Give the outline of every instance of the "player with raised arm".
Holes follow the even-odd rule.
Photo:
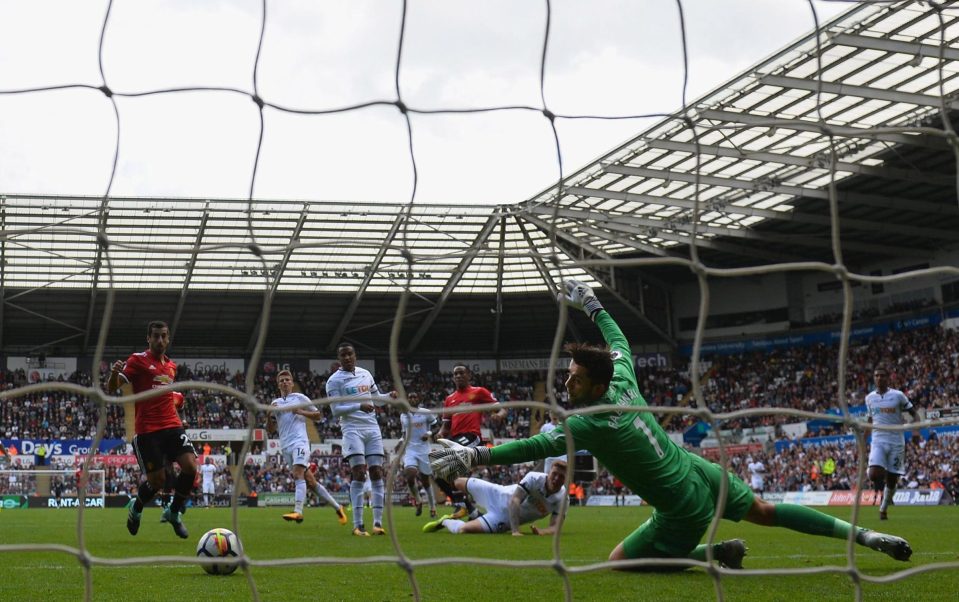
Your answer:
[[[900,477],[905,471],[905,440],[903,432],[871,429],[872,435],[867,473],[868,478],[872,481],[876,490],[882,489],[882,496],[878,517],[882,520],[888,520],[888,507],[891,503]],[[885,426],[896,426],[905,424],[903,412],[908,412],[914,422],[918,422],[920,418],[916,409],[902,391],[889,387],[889,373],[884,367],[880,366],[874,370],[875,390],[867,395],[865,399],[868,415],[868,419],[871,424]]]
[[[437,417],[428,411],[419,408],[419,395],[414,392],[409,394],[408,400],[413,409],[410,413],[403,413],[400,418],[404,438],[408,436],[409,440],[403,457],[404,476],[416,509],[415,514],[419,517],[422,513],[423,503],[419,493],[419,486],[416,481],[421,482],[427,493],[430,515],[431,519],[436,517],[436,503],[431,481],[432,472],[429,462],[430,442],[432,434],[432,428],[437,422]]]
[[[471,385],[472,373],[465,364],[456,364],[453,369],[452,377],[455,389],[444,401],[444,408],[490,404],[497,406],[498,402],[487,388]],[[481,443],[481,428],[483,412],[466,412],[444,416],[437,438],[449,439],[465,447],[478,447]],[[450,498],[457,509],[453,516],[457,518],[469,517],[474,519],[477,514],[468,495],[453,486],[451,482],[437,476],[434,480],[443,492]],[[491,415],[491,420],[500,421],[506,417],[508,411],[504,408]]]
[[[288,370],[282,370],[276,375],[280,396],[272,401],[271,405],[281,411],[275,412],[280,441],[281,453],[285,463],[291,466],[294,479],[294,508],[292,512],[283,515],[283,520],[303,523],[303,510],[308,488],[320,498],[325,500],[334,508],[339,523],[344,526],[348,521],[345,511],[324,486],[317,481],[313,472],[306,470],[310,463],[310,446],[306,426],[306,420],[321,420],[324,416],[311,402],[310,398],[298,392],[294,392],[294,382],[292,373]],[[311,404],[303,407],[292,407],[303,404]]]
[[[614,548],[608,557],[612,561],[649,558],[707,560],[708,547],[700,542],[715,514],[724,469],[680,447],[668,436],[652,413],[622,410],[647,407],[639,390],[627,339],[588,285],[568,280],[564,300],[572,306],[584,310],[601,331],[609,348],[567,343],[565,349],[572,355],[566,386],[572,406],[613,405],[623,409],[568,417],[563,426],[551,432],[491,448],[463,448],[451,442],[443,443],[451,448],[430,454],[435,474],[447,476],[462,474],[479,465],[513,464],[556,455],[566,449],[566,428],[571,432],[574,449],[587,449],[613,474],[654,509],[652,516]],[[846,522],[807,507],[793,504],[773,504],[755,496],[742,480],[728,473],[723,518],[735,521],[745,520],[764,526],[778,526],[809,534],[845,539],[852,533],[857,543],[905,562],[913,551],[904,539],[853,526]],[[746,549],[742,540],[731,540],[713,544],[711,555],[725,567],[741,568]],[[679,563],[668,568],[674,570],[688,567]]]
[[[396,398],[396,391],[381,395],[371,373],[358,365],[356,352],[351,343],[341,343],[337,349],[337,357],[341,367],[327,379],[326,387],[327,397],[349,400],[331,403],[333,414],[339,418],[343,440],[343,453],[351,468],[350,498],[353,508],[354,536],[386,535],[382,524],[385,490],[382,467],[385,455],[380,427],[376,417],[374,401],[380,403],[385,399]],[[372,492],[371,500],[373,519],[373,529],[368,533],[363,522],[363,489],[368,473]]]
[[[491,534],[509,532],[514,536],[522,536],[521,525],[550,516],[550,526],[540,529],[533,525],[531,532],[537,535],[548,535],[554,533],[567,492],[564,485],[567,477],[567,461],[558,459],[553,462],[549,473],[529,472],[516,484],[507,486],[495,484],[476,478],[459,478],[454,482],[457,488],[472,495],[478,505],[486,509],[486,513],[466,522],[448,516],[425,524],[422,530],[427,533],[445,528],[452,533],[484,533]]]
[[[760,496],[762,496],[764,492],[764,477],[766,470],[764,463],[757,457],[755,460],[751,457],[747,457],[747,469],[750,474],[750,485],[753,492]]]
[[[201,478],[201,489],[204,503],[204,507],[209,508],[212,504],[215,494],[215,477],[217,470],[213,458],[207,456],[204,461],[204,464],[199,467]]]
[[[164,486],[167,465],[175,461],[181,469],[176,481],[174,496],[170,506],[164,510],[163,516],[172,526],[177,536],[187,538],[189,534],[182,521],[182,513],[190,496],[197,473],[196,452],[186,433],[175,405],[181,394],[166,390],[176,379],[176,364],[166,354],[170,341],[169,327],[163,321],[150,321],[147,330],[148,350],[130,355],[126,362],[119,360],[113,363],[107,385],[108,392],[116,392],[124,382],[129,383],[134,393],[157,390],[157,394],[135,402],[135,434],[132,445],[140,467],[146,478],[139,486],[137,496],[128,503],[127,529],[132,535],[136,535],[139,529],[143,509]]]

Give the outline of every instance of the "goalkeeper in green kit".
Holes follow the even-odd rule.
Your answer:
[[[610,472],[655,509],[651,517],[616,546],[610,555],[610,561],[645,558],[707,560],[707,546],[700,543],[717,509],[723,469],[673,443],[651,412],[612,411],[595,414],[570,416],[565,425],[572,435],[575,450],[589,450]],[[628,340],[588,286],[576,281],[566,281],[565,303],[585,311],[600,329],[609,348],[567,343],[565,350],[572,356],[566,386],[572,407],[613,404],[625,408],[647,406],[637,386]],[[745,520],[765,526],[778,526],[808,534],[847,539],[853,525],[802,505],[770,503],[754,496],[748,485],[730,473],[722,518],[737,521]],[[477,466],[513,464],[567,453],[564,427],[492,448],[464,448],[452,442],[440,441],[449,448],[429,454],[434,474],[451,480]],[[855,542],[901,561],[909,560],[912,551],[906,539],[855,527]],[[742,540],[730,540],[713,544],[713,556],[723,567],[740,568],[747,548]],[[685,569],[689,564],[657,565],[653,569]]]

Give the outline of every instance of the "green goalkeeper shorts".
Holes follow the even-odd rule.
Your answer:
[[[678,496],[676,505],[668,509],[654,511],[652,516],[624,540],[624,550],[628,558],[685,558],[702,540],[714,516],[722,478],[722,467],[696,456],[684,485],[684,491]],[[730,473],[723,518],[739,522],[746,514],[754,503],[754,494],[742,480]]]

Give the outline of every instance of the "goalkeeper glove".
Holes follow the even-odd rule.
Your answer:
[[[466,475],[476,466],[488,464],[490,457],[490,449],[485,447],[475,448],[468,448],[448,439],[440,439],[436,441],[448,449],[433,451],[429,454],[430,464],[434,474],[438,478],[449,481]]]
[[[593,320],[596,314],[604,308],[589,286],[576,280],[567,280],[564,284],[567,294],[559,296],[561,301],[565,300],[571,306],[582,310]]]

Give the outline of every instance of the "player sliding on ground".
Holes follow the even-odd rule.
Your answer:
[[[650,412],[614,411],[569,417],[565,424],[574,439],[574,449],[590,451],[608,470],[655,509],[651,517],[615,547],[608,558],[614,561],[633,559],[688,559],[706,561],[707,545],[700,543],[716,511],[723,468],[675,445]],[[628,341],[589,287],[576,281],[566,281],[565,302],[584,311],[600,329],[609,349],[580,344],[567,344],[565,350],[572,355],[566,385],[572,406],[611,405],[636,408],[647,405],[638,388]],[[849,523],[800,505],[770,503],[756,497],[743,481],[729,473],[723,518],[735,521],[745,520],[764,526],[778,526],[809,534],[846,539],[854,527]],[[511,464],[558,455],[566,450],[565,428],[561,427],[550,432],[492,448],[464,448],[445,442],[450,448],[430,454],[435,475],[451,478],[479,466]],[[913,551],[903,538],[855,527],[855,542],[901,561],[907,561]],[[713,544],[712,556],[727,568],[741,568],[746,549],[741,539]],[[681,570],[689,564],[657,565],[654,570]]]
[[[553,462],[549,474],[529,471],[518,484],[506,486],[492,483],[476,478],[459,478],[453,483],[457,489],[473,496],[477,504],[486,509],[486,513],[466,523],[449,516],[425,524],[422,531],[429,533],[445,528],[452,533],[503,533],[509,531],[515,536],[523,536],[520,526],[550,516],[550,525],[542,529],[532,526],[532,534],[547,535],[554,533],[567,491],[564,485],[567,474],[567,461],[558,459]]]
[[[309,464],[310,446],[306,426],[306,420],[321,420],[324,414],[311,404],[304,407],[290,408],[298,404],[310,403],[312,401],[305,395],[294,391],[294,382],[292,374],[289,370],[281,370],[277,376],[277,383],[281,396],[273,400],[271,405],[284,411],[274,413],[278,427],[282,456],[286,464],[292,466],[295,487],[293,512],[282,515],[285,521],[303,522],[303,509],[306,498],[308,486],[320,499],[324,499],[334,508],[339,523],[344,526],[348,521],[345,511],[324,486],[317,481],[312,471],[305,470]]]

